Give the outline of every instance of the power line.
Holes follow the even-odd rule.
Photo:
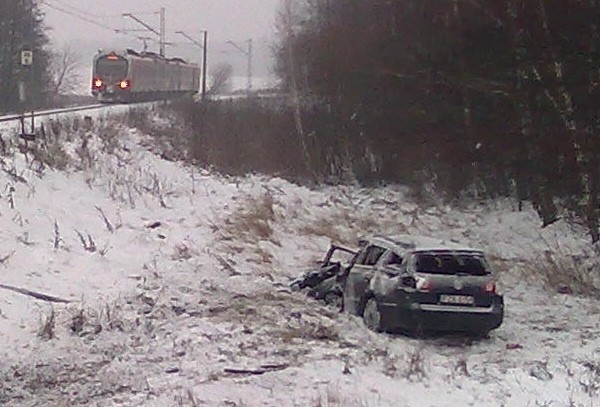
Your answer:
[[[90,12],[76,7],[66,3],[64,0],[51,0],[55,3],[59,3],[61,6],[71,10],[81,15],[87,16],[93,18],[109,19],[110,18],[118,18],[122,17],[122,14],[116,14],[102,15],[91,13]],[[155,12],[136,12],[137,15],[153,15],[158,14]],[[40,0],[43,2],[45,0]]]
[[[89,12],[70,5],[61,0],[52,0],[52,1],[61,5],[61,6],[71,10],[81,15],[93,18],[99,18],[103,19],[120,17],[120,14],[108,15],[102,15],[94,14]],[[41,1],[44,2],[43,0]]]
[[[113,28],[86,17],[80,15],[75,12],[71,11],[65,9],[50,3],[45,0],[41,0],[40,3],[45,5],[53,9],[84,21],[96,26],[113,31],[118,32],[118,30]]]
[[[159,52],[160,56],[165,57],[166,36],[165,23],[166,22],[165,15],[165,9],[163,6],[158,13],[156,13],[160,15],[160,27],[158,30],[153,27],[145,22],[135,15],[131,13],[123,13],[122,16],[125,17],[129,17],[149,31],[159,36]]]
[[[48,2],[47,0],[40,0],[40,3],[49,7],[50,8],[68,15],[88,23],[107,30],[112,31],[118,34],[125,35],[137,39],[142,39],[142,37],[133,35],[128,33],[124,30],[115,28],[102,23],[82,15],[78,14],[77,12],[68,10],[64,8]]]

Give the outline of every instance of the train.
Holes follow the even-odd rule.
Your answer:
[[[151,52],[137,52],[130,49],[122,51],[98,52],[94,57],[93,62],[91,91],[93,96],[101,103],[125,103],[167,99],[180,96],[192,96],[198,93],[200,85],[200,67],[179,58],[167,58]]]

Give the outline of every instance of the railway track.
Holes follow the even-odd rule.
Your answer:
[[[0,116],[0,123],[3,122],[18,121],[24,118],[32,118],[30,116],[39,117],[64,114],[82,111],[93,110],[109,107],[112,105],[93,104],[93,105],[79,106],[64,108],[45,110],[39,111],[33,111],[27,112],[20,114],[15,114],[3,116]]]
[[[141,102],[130,104],[94,104],[82,106],[75,106],[64,108],[52,109],[26,112],[19,114],[13,114],[0,116],[0,137],[3,134],[13,134],[25,140],[35,140],[38,126],[42,122],[44,118],[58,118],[63,115],[81,112],[86,112],[86,115],[94,117],[104,113],[119,114],[125,113],[132,107],[148,107],[152,106],[157,102]],[[92,113],[95,111],[99,113]]]
[[[152,106],[158,102],[152,101],[154,102],[144,102],[125,104],[96,104],[80,106],[75,106],[64,108],[52,109],[26,112],[18,114],[13,114],[0,116],[0,123],[4,123],[14,121],[30,120],[33,116],[35,118],[42,117],[55,116],[72,113],[97,110],[106,110],[112,112],[122,112],[127,110],[132,107],[137,107]]]

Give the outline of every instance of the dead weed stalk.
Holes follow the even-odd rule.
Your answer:
[[[272,240],[273,230],[271,224],[275,221],[274,198],[270,192],[266,192],[258,197],[249,197],[247,205],[241,207],[228,218],[224,223],[224,227],[220,229],[223,236],[227,241],[237,237],[249,242]]]
[[[593,256],[584,255],[575,255],[567,253],[563,250],[556,251],[546,250],[541,254],[525,262],[523,269],[527,276],[534,279],[541,278],[542,282],[549,288],[563,294],[574,294],[592,297],[600,297],[600,268]]]
[[[49,315],[43,316],[41,321],[40,328],[38,331],[38,336],[45,340],[51,340],[55,338],[56,318],[55,313],[52,307]]]

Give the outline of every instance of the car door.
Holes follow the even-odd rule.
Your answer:
[[[370,281],[374,274],[375,270],[375,266],[381,256],[387,250],[379,246],[372,244],[362,249],[359,253],[354,264],[349,270],[344,289],[344,309],[348,312],[355,315],[361,315],[364,304],[362,304],[366,291],[369,286]]]
[[[374,269],[374,274],[371,280],[369,289],[374,293],[377,298],[389,296],[395,289],[398,283],[398,278],[406,269],[406,262],[404,262],[403,256],[396,251],[392,250],[387,250],[380,258]]]

